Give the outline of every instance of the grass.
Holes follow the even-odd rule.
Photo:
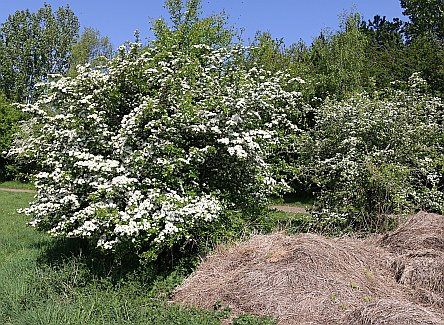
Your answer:
[[[23,183],[16,181],[7,181],[3,182],[0,182],[0,188],[4,188],[21,189],[31,189],[31,190],[35,189],[33,185],[29,183]]]
[[[25,217],[17,214],[16,209],[25,207],[33,197],[33,193],[0,192],[0,324],[55,324],[211,324],[220,324],[222,319],[229,316],[226,311],[204,311],[180,306],[169,302],[173,289],[187,276],[187,271],[180,268],[166,270],[153,265],[141,266],[117,262],[89,254],[87,248],[80,240],[56,240],[27,226]],[[273,324],[270,319],[244,315],[234,320],[234,324]]]
[[[274,205],[298,206],[301,207],[312,208],[315,200],[313,196],[305,195],[300,195],[292,193],[285,195],[281,197],[272,197],[270,201]]]
[[[316,221],[310,214],[306,213],[291,213],[280,211],[274,210],[276,211],[270,211],[268,215],[260,221],[260,223],[255,227],[263,233],[270,233],[274,231],[282,231],[290,235],[291,234],[304,233],[316,231],[315,226]]]

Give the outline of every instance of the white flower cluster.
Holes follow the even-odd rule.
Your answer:
[[[35,116],[32,121],[36,129],[41,128],[15,149],[15,154],[36,158],[45,169],[36,176],[37,196],[25,213],[33,217],[30,224],[55,236],[82,237],[92,239],[100,249],[117,249],[131,245],[155,253],[169,245],[198,236],[200,232],[219,220],[226,207],[242,208],[264,204],[266,195],[277,183],[272,177],[266,158],[272,145],[277,143],[278,129],[295,127],[286,112],[297,109],[299,93],[284,90],[288,76],[274,76],[260,69],[247,71],[236,59],[243,55],[245,48],[216,49],[206,46],[196,46],[186,53],[178,51],[174,53],[153,47],[140,51],[139,44],[127,49],[119,48],[119,55],[103,70],[94,70],[88,67],[81,68],[77,77],[60,79],[50,84],[48,93],[35,104],[25,108]]]
[[[414,75],[411,79],[411,89],[407,91],[388,90],[382,98],[372,98],[368,95],[362,94],[343,101],[327,101],[316,111],[315,128],[307,132],[302,151],[306,153],[300,169],[322,190],[318,214],[339,222],[343,222],[344,214],[350,219],[367,214],[381,214],[404,213],[419,209],[444,213],[444,194],[442,190],[444,179],[444,150],[443,125],[444,107],[441,100],[420,93],[418,89],[425,82]]]

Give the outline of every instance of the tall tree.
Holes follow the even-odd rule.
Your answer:
[[[403,14],[409,17],[410,21],[407,25],[408,34],[412,37],[422,36],[426,36],[439,41],[442,43],[444,40],[444,0],[401,0],[401,6],[404,10]]]
[[[172,26],[169,26],[166,20],[162,18],[155,20],[153,23],[152,29],[155,35],[155,41],[152,42],[156,45],[169,46],[175,46],[186,51],[191,45],[204,44],[217,48],[226,46],[232,43],[233,37],[236,36],[234,29],[228,26],[227,21],[228,16],[224,12],[206,17],[202,17],[201,0],[166,0],[164,6],[169,13]]]
[[[71,53],[71,66],[68,72],[69,75],[76,75],[76,66],[79,65],[89,64],[92,66],[98,66],[105,62],[102,61],[103,58],[111,59],[113,56],[113,46],[109,38],[105,36],[101,36],[98,30],[91,28],[85,28],[78,41],[73,47]]]
[[[13,178],[16,171],[17,167],[11,158],[7,156],[7,153],[10,148],[14,138],[14,133],[18,130],[19,126],[19,121],[23,118],[23,113],[17,108],[13,105],[9,103],[5,96],[1,94],[0,97],[0,181],[8,180]]]
[[[367,22],[363,21],[360,28],[363,33],[367,36],[368,40],[366,51],[365,70],[364,68],[366,79],[373,81],[369,83],[370,87],[383,88],[388,87],[391,81],[398,80],[407,81],[411,74],[416,71],[412,66],[409,57],[409,50],[404,41],[404,22],[395,17],[392,21],[387,20],[385,16],[376,15],[373,19]]]
[[[401,5],[404,10],[403,14],[409,17],[409,21],[406,25],[406,32],[413,62],[417,68],[423,75],[434,91],[440,96],[444,96],[444,0],[401,0]]]
[[[367,38],[360,29],[361,17],[359,13],[351,13],[343,16],[340,25],[340,29],[337,33],[333,34],[322,33],[313,43],[310,49],[310,53],[314,68],[319,80],[317,92],[318,97],[324,97],[328,95],[334,95],[337,97],[342,97],[354,92],[362,89],[366,81],[363,77],[364,75],[366,52]]]
[[[258,31],[255,36],[254,40],[251,42],[252,47],[249,52],[249,60],[253,63],[263,67],[268,70],[274,72],[280,70],[284,70],[289,64],[289,58],[286,54],[285,47],[283,39],[274,39],[269,32],[260,32]]]
[[[0,88],[10,100],[20,102],[33,102],[39,94],[35,87],[37,83],[47,81],[50,74],[64,74],[69,67],[72,47],[78,37],[79,23],[77,18],[68,6],[60,8],[54,12],[49,4],[45,4],[43,8],[39,9],[36,13],[32,13],[28,10],[17,11],[6,20],[0,27]]]

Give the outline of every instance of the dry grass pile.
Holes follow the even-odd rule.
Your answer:
[[[395,230],[381,237],[379,243],[388,250],[395,253],[401,254],[422,249],[429,249],[444,252],[444,220],[443,216],[431,213],[419,212],[418,214],[407,217],[407,221],[403,223]]]
[[[411,217],[405,225],[382,238],[369,240],[358,240],[349,238],[329,239],[313,234],[302,234],[291,236],[280,234],[254,236],[248,241],[229,248],[221,247],[204,261],[192,276],[187,279],[175,292],[175,301],[203,308],[211,308],[218,302],[233,309],[235,314],[246,313],[271,316],[282,324],[444,324],[444,316],[440,307],[439,297],[443,298],[442,281],[442,247],[443,216],[419,214]],[[418,247],[436,255],[421,255],[423,259],[414,259],[412,255]],[[420,266],[430,269],[430,274],[423,270],[419,273]],[[415,233],[415,238],[410,237]]]
[[[404,301],[383,299],[375,302],[372,302],[355,310],[345,318],[344,323],[348,325],[372,325],[376,324],[393,325],[442,325],[443,320],[434,313],[420,306]]]
[[[396,255],[392,262],[391,266],[397,281],[401,284],[407,285],[416,290],[416,296],[421,302],[443,308],[444,306],[444,217],[434,214],[430,214],[422,212],[410,217],[406,223],[393,232],[382,237],[380,241],[381,245]]]

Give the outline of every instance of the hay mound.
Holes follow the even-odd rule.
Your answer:
[[[392,268],[395,274],[395,277],[398,282],[404,284],[409,285],[416,289],[424,289],[432,291],[436,293],[444,295],[444,255],[443,253],[431,250],[427,250],[414,253],[403,254],[395,259],[392,264]]]
[[[302,234],[291,236],[280,234],[254,236],[248,241],[230,248],[219,247],[215,254],[208,257],[198,268],[175,292],[174,301],[210,310],[216,303],[231,307],[235,314],[249,313],[273,317],[283,324],[443,324],[444,276],[444,245],[443,241],[444,217],[431,214],[419,214],[410,217],[406,223],[393,232],[376,239],[359,240],[349,238],[329,239],[313,234]],[[422,318],[424,322],[416,322]]]
[[[424,249],[429,249],[444,252],[444,217],[436,214],[421,212],[417,214],[408,217],[406,222],[399,227],[394,231],[383,236],[380,241],[379,244],[391,252],[400,254],[412,252]]]
[[[286,236],[281,234],[262,236],[255,236],[247,242],[227,250],[223,250],[208,258],[184,284],[176,290],[175,300],[203,308],[210,308],[219,300],[225,306],[229,306],[238,312],[245,312],[263,315],[272,315],[284,324],[296,324],[309,323],[315,320],[322,324],[337,324],[347,311],[375,298],[388,297],[395,292],[402,296],[402,292],[396,289],[396,283],[379,261],[387,257],[384,251],[376,247],[371,247],[360,241],[350,240],[330,240],[317,235],[302,234],[295,236]]]
[[[429,305],[444,307],[444,217],[434,214],[421,212],[408,218],[408,221],[393,232],[387,234],[381,238],[380,245],[398,255],[393,259],[391,267],[395,277],[398,282],[409,286],[417,291],[415,294],[419,301]]]
[[[345,323],[349,325],[379,325],[377,324],[392,325],[443,325],[444,320],[428,310],[405,301],[379,300],[378,301],[370,303],[355,310],[346,318]]]

